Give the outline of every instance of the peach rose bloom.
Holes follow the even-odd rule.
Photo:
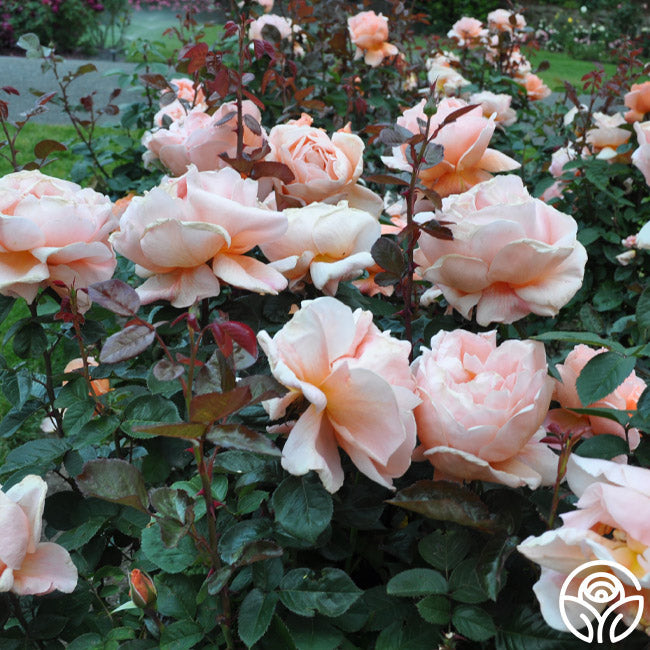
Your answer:
[[[36,170],[12,173],[0,178],[0,294],[25,298],[29,304],[33,301],[40,287],[50,286],[63,297],[69,291],[53,283],[61,282],[69,287],[84,288],[94,283],[110,279],[116,266],[115,255],[108,241],[109,234],[117,227],[117,218],[113,215],[112,204],[109,198],[89,188],[82,189],[78,184],[48,176]],[[86,310],[90,304],[85,293],[78,292],[79,309]]]
[[[635,615],[640,611],[637,603],[621,603],[616,612],[623,615],[623,625],[616,630],[620,633],[628,626],[637,624],[647,635],[650,624],[650,491],[650,470],[604,460],[578,457],[574,454],[568,459],[567,478],[569,485],[578,498],[576,510],[561,515],[564,525],[539,536],[527,538],[517,550],[541,567],[541,576],[533,588],[546,623],[554,629],[569,631],[559,611],[559,599],[561,587],[572,571],[587,561],[603,560],[615,562],[629,570],[639,581],[642,590],[637,591],[630,578],[622,571],[611,577],[621,581],[626,596],[641,594],[645,602],[637,621]],[[588,625],[583,617],[593,620],[594,616],[576,602],[566,601],[565,610],[569,621],[578,631]],[[580,583],[590,576],[587,572],[580,572],[569,585],[566,595],[577,596]],[[613,603],[596,604],[595,609],[600,612]],[[600,572],[612,570],[601,565],[590,570]],[[613,616],[607,618],[608,623],[612,622]]]
[[[175,176],[183,175],[191,163],[200,171],[216,170],[229,166],[219,155],[226,154],[233,158],[236,154],[237,139],[236,130],[236,115],[226,122],[219,124],[227,115],[237,111],[235,101],[224,104],[211,116],[204,112],[200,106],[195,107],[183,118],[172,123],[169,128],[145,133],[141,142],[148,150],[144,156],[145,167],[157,160]],[[244,151],[248,152],[262,146],[264,132],[258,136],[244,123]],[[259,123],[261,119],[261,112],[251,100],[243,100],[243,115],[249,115]]]
[[[481,107],[477,106],[440,130],[432,142],[444,146],[444,160],[433,167],[421,170],[420,179],[422,183],[442,196],[464,192],[476,184],[492,178],[492,172],[507,171],[519,168],[520,164],[506,155],[487,147],[496,128],[494,118],[485,118]],[[431,120],[429,134],[433,133],[449,114],[468,105],[465,101],[454,98],[444,98],[439,104],[436,113]],[[420,132],[418,119],[427,121],[423,110],[427,100],[423,99],[418,105],[405,111],[401,117],[397,119],[397,124],[416,134]],[[406,145],[393,148],[392,156],[382,156],[382,161],[390,168],[410,172],[413,168],[406,158]]]
[[[631,158],[632,164],[638,168],[642,173],[647,184],[650,186],[650,120],[642,123],[638,122],[633,123],[636,134],[639,147],[633,153]]]
[[[639,84],[633,84],[630,91],[624,96],[624,103],[626,107],[630,109],[625,115],[626,121],[630,123],[643,120],[645,115],[650,112],[650,80]]]
[[[631,131],[619,127],[625,124],[625,120],[622,114],[616,114],[612,116],[601,113],[594,113],[593,117],[594,127],[588,130],[586,134],[586,141],[589,145],[598,159],[610,160],[617,157],[616,149],[623,144],[627,143],[631,137]],[[630,154],[623,154],[628,160]]]
[[[468,104],[480,104],[483,112],[483,117],[489,118],[493,115],[496,123],[505,127],[514,124],[517,120],[516,112],[511,108],[512,96],[505,94],[496,94],[489,91],[483,91],[478,93],[474,93],[469,96]]]
[[[312,118],[304,112],[299,120],[292,120],[285,124],[271,128],[268,139],[271,151],[266,160],[280,162],[288,166],[294,174],[294,180],[287,184],[277,183],[278,191],[307,205],[314,202],[336,203],[341,200],[348,200],[349,206],[370,212],[379,217],[384,203],[375,193],[357,183],[363,171],[363,152],[365,146],[361,138],[345,129],[338,130],[330,138],[323,129],[312,127]]]
[[[482,22],[472,17],[463,17],[452,26],[447,36],[456,40],[460,47],[476,45],[479,40],[487,36],[488,30],[483,28]]]
[[[288,229],[281,239],[265,244],[260,247],[265,256],[272,262],[271,266],[288,278],[290,290],[299,290],[309,279],[317,289],[332,296],[336,293],[339,282],[358,278],[364,270],[375,263],[369,251],[381,234],[381,228],[377,219],[369,213],[349,207],[346,201],[334,205],[313,203],[305,207],[296,209],[287,209],[283,212],[289,223]]]
[[[287,281],[279,272],[253,257],[244,255],[258,245],[281,237],[287,229],[287,219],[283,214],[269,209],[257,201],[258,183],[251,179],[242,179],[233,168],[225,168],[218,171],[199,172],[193,165],[183,177],[166,181],[143,196],[134,198],[120,220],[120,230],[111,237],[115,249],[136,264],[136,274],[147,279],[136,291],[144,304],[158,300],[169,300],[174,307],[187,308],[200,299],[219,295],[221,282],[259,293],[275,294],[286,287]]]
[[[528,73],[523,77],[522,82],[525,88],[529,100],[536,101],[546,98],[551,94],[551,89],[545,84],[541,78],[534,74]]]
[[[72,593],[77,585],[78,574],[67,550],[57,544],[49,542],[41,542],[42,528],[42,519],[47,488],[45,481],[37,475],[28,475],[5,492],[0,490],[0,592],[11,592],[19,596],[32,595],[44,595],[56,590],[66,593]]]
[[[564,168],[567,163],[575,159],[577,155],[571,143],[569,144],[556,150],[551,157],[551,163],[548,170],[552,176],[558,180],[545,190],[540,199],[547,202],[553,198],[561,198],[567,181],[560,180],[564,172]],[[578,170],[574,169],[574,175],[578,175]]]
[[[451,96],[457,93],[463,87],[471,83],[453,68],[447,65],[432,65],[428,67],[427,77],[430,85],[435,87],[436,91],[447,96]]]
[[[581,286],[587,257],[585,249],[576,239],[577,225],[573,218],[529,195],[520,177],[508,174],[480,184],[463,194],[443,199],[442,213],[436,213],[437,218],[452,222],[453,241],[447,241],[422,233],[414,258],[424,278],[438,286],[451,306],[469,319],[474,308],[477,322],[483,326],[496,322],[511,323],[531,313],[543,316],[554,316],[571,299]],[[422,213],[421,220],[432,218],[433,213]]]
[[[96,396],[103,395],[111,390],[109,379],[97,379],[90,381]],[[81,358],[77,358],[70,361],[66,366],[63,373],[71,373],[80,370],[83,372],[83,361]],[[95,358],[90,355],[87,359],[89,366],[97,367],[99,365]],[[67,382],[63,382],[64,386]]]
[[[515,15],[515,28],[520,30],[526,28],[526,22],[524,18],[521,14],[515,13],[506,9],[498,9],[491,12],[487,15],[488,24],[489,28],[498,31],[513,31],[513,26],[510,21],[511,16]]]
[[[366,63],[372,67],[380,66],[384,58],[397,55],[398,51],[397,47],[387,42],[388,38],[388,18],[381,14],[377,15],[374,11],[365,11],[348,18],[348,28],[352,42],[356,47],[355,59],[363,56]]]
[[[165,104],[161,101],[161,107],[154,117],[154,124],[158,126],[163,126],[164,116],[167,115],[172,122],[180,120],[186,117],[190,109],[196,107],[203,111],[207,110],[207,107],[205,95],[200,85],[195,92],[192,80],[187,78],[170,79],[170,84],[176,89],[176,99],[169,103]]]
[[[542,425],[550,402],[553,386],[548,376],[544,347],[541,342],[509,340],[497,347],[495,331],[476,334],[460,329],[449,332],[441,331],[431,339],[430,349],[423,348],[422,354],[413,363],[412,368],[422,402],[415,410],[418,437],[422,444],[416,451],[416,457],[430,461],[436,469],[435,478],[458,480],[483,480],[515,487],[526,485],[533,488],[552,483],[556,477],[557,457],[541,440],[545,433]]]
[[[612,393],[592,404],[583,405],[579,399],[576,387],[576,380],[587,363],[597,355],[607,351],[605,348],[595,349],[579,343],[568,355],[564,363],[555,365],[562,382],[554,380],[555,386],[553,397],[563,408],[549,410],[546,427],[552,423],[563,431],[581,432],[585,438],[600,434],[610,434],[626,439],[625,430],[623,426],[610,419],[589,415],[581,415],[570,412],[574,408],[603,408],[621,410],[631,412],[636,411],[638,399],[646,387],[646,383],[633,371]],[[641,440],[638,429],[632,428],[627,431],[631,449],[636,448]]]
[[[372,323],[372,312],[352,309],[333,298],[324,297],[311,301],[303,301],[300,309],[272,339],[266,331],[259,332],[258,341],[268,357],[272,375],[289,390],[288,395],[263,403],[273,420],[284,417],[290,404],[303,398],[310,404],[292,427],[282,452],[282,466],[293,475],[302,475],[312,470],[316,471],[328,492],[336,492],[343,484],[344,476],[337,447],[341,447],[361,473],[383,486],[392,489],[392,480],[407,472],[416,442],[413,408],[420,402],[414,394],[415,387],[408,363],[410,345],[381,331]]]
[[[274,0],[255,0],[264,10],[266,13],[270,12],[273,8],[274,4]]]
[[[249,29],[249,39],[254,40],[264,40],[262,33],[265,26],[273,26],[279,33],[281,39],[290,38],[292,31],[292,21],[281,16],[273,14],[267,14],[251,22]]]

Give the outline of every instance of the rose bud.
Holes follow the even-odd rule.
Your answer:
[[[147,573],[138,569],[133,569],[129,575],[129,583],[130,587],[129,594],[134,604],[141,609],[147,609],[155,607],[157,596],[157,591],[152,579]]]

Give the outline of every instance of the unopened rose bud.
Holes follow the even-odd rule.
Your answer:
[[[133,569],[129,575],[130,595],[131,599],[136,606],[142,609],[149,609],[155,607],[157,596],[157,591],[152,579],[147,573],[137,569]]]

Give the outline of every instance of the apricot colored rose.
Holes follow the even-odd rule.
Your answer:
[[[29,595],[44,595],[56,590],[66,593],[72,593],[77,585],[78,574],[67,550],[55,543],[41,542],[42,530],[42,519],[47,488],[45,481],[40,476],[28,475],[5,492],[0,490],[0,593],[9,591],[20,596]]]
[[[0,294],[24,297],[31,304],[40,287],[50,286],[62,296],[69,292],[58,283],[79,289],[111,278],[116,266],[115,255],[108,241],[109,234],[118,226],[109,198],[89,188],[82,189],[78,184],[47,176],[38,170],[13,173],[0,178]],[[80,309],[85,310],[90,304],[85,293],[79,292],[77,296]]]
[[[376,67],[381,64],[384,58],[398,55],[397,47],[387,42],[388,38],[388,18],[373,11],[365,11],[348,18],[348,28],[352,42],[356,47],[355,59],[363,56],[366,63],[372,67]]]
[[[634,129],[637,135],[638,147],[633,153],[631,158],[632,164],[640,170],[646,182],[650,187],[650,120],[642,123],[638,122],[634,122]]]
[[[384,203],[376,194],[358,183],[363,170],[363,158],[364,144],[360,137],[344,129],[337,131],[330,138],[323,129],[312,127],[313,118],[303,113],[301,118],[272,128],[268,138],[271,151],[266,160],[280,162],[288,166],[294,175],[294,180],[287,184],[277,183],[278,191],[306,205],[315,202],[336,203],[341,200],[348,200],[349,206],[370,212],[379,217]]]
[[[630,91],[624,96],[624,103],[626,107],[630,109],[625,115],[625,120],[629,123],[643,120],[645,115],[650,112],[650,80],[639,84],[633,84]]]
[[[316,288],[330,295],[334,295],[341,281],[355,279],[367,268],[375,264],[369,250],[381,234],[381,228],[377,219],[367,212],[350,208],[346,201],[335,205],[314,203],[302,208],[284,210],[289,224],[287,232],[280,239],[261,246],[262,252],[272,263],[272,267],[280,271],[289,279],[289,289],[298,289],[304,286],[305,281],[310,280]]]
[[[483,91],[478,93],[474,93],[469,96],[468,104],[480,104],[483,112],[483,116],[488,118],[494,115],[495,122],[504,126],[509,126],[513,124],[517,121],[517,116],[515,111],[511,108],[512,96],[505,94],[496,94],[489,91]]]
[[[493,117],[485,119],[481,106],[477,106],[442,128],[431,142],[444,146],[444,161],[420,171],[420,179],[425,186],[435,191],[442,196],[464,192],[473,186],[492,177],[492,173],[517,169],[521,165],[514,160],[488,146],[495,129],[495,121]],[[453,112],[468,105],[464,100],[453,98],[445,98],[439,104],[437,110],[430,123],[429,136]],[[418,105],[405,111],[401,117],[397,119],[397,124],[416,134],[420,132],[419,120],[427,121],[424,112],[425,100],[423,99]],[[399,147],[393,147],[393,156],[382,156],[382,160],[388,167],[410,172],[412,168],[406,157],[406,144]]]
[[[187,78],[176,78],[169,81],[170,85],[174,88],[176,95],[176,99],[168,103],[162,100],[160,103],[161,107],[154,117],[154,123],[158,126],[163,126],[163,119],[166,114],[172,121],[176,121],[184,118],[192,108],[197,107],[204,111],[207,109],[206,98],[200,84],[195,91],[194,85],[192,80]],[[168,89],[162,96],[170,92]]]
[[[221,157],[221,153],[232,157],[236,156],[237,138],[236,102],[225,103],[211,116],[204,112],[200,106],[193,108],[185,117],[173,122],[168,129],[161,129],[145,133],[141,141],[148,150],[144,156],[145,165],[149,166],[153,162],[157,160],[176,177],[182,175],[192,163],[200,171],[218,170],[229,165]],[[262,146],[263,136],[253,132],[248,125],[244,124],[244,151],[248,152]],[[243,100],[243,114],[248,115],[259,123],[261,119],[260,111],[251,100]],[[230,115],[230,119],[223,121]]]
[[[620,564],[636,576],[641,585],[640,593],[633,585],[630,578],[623,571],[616,571],[616,579],[620,580],[626,595],[639,594],[646,600],[638,624],[647,631],[650,626],[650,470],[610,461],[580,457],[572,454],[568,463],[567,480],[571,489],[578,498],[576,510],[561,515],[563,525],[540,536],[528,538],[518,546],[518,551],[541,567],[541,576],[533,588],[546,623],[557,630],[568,631],[559,609],[560,591],[569,574],[587,561],[608,560]],[[603,572],[612,572],[611,568],[600,565],[578,573],[568,586],[566,594],[577,597],[579,588],[592,572],[598,572],[600,584],[608,585]],[[586,626],[585,613],[590,620],[594,618],[584,606],[565,600],[564,605],[568,620],[578,630]],[[623,624],[616,629],[619,633],[634,623],[638,608],[637,603],[621,603],[614,613],[622,615]],[[608,606],[616,607],[611,602],[600,603],[594,600],[595,609],[601,613]],[[606,626],[612,621],[613,616],[607,618]]]
[[[482,22],[472,17],[468,17],[464,16],[453,25],[447,36],[456,40],[461,47],[469,47],[478,43],[479,40],[487,36],[487,29],[484,29]]]
[[[588,130],[586,134],[586,141],[590,146],[596,157],[600,159],[611,160],[617,157],[617,148],[623,144],[627,143],[631,136],[630,131],[619,127],[625,124],[625,120],[622,114],[608,115],[598,112],[593,115],[594,127]],[[629,154],[624,154],[621,158],[625,157],[629,163]]]
[[[268,358],[273,376],[290,390],[287,396],[264,403],[272,420],[284,417],[290,405],[303,398],[310,404],[292,427],[282,452],[282,466],[295,476],[315,470],[328,491],[335,492],[342,486],[344,478],[338,447],[343,449],[362,474],[388,488],[392,488],[392,480],[407,472],[416,441],[413,409],[418,403],[408,361],[410,345],[381,331],[372,323],[372,312],[352,309],[333,298],[325,297],[303,302],[292,318],[272,339],[266,331],[259,332],[258,339]]]
[[[430,349],[424,348],[422,354],[413,363],[413,372],[422,402],[415,410],[418,436],[421,444],[415,455],[430,461],[436,469],[434,478],[450,478],[454,480],[483,480],[505,484],[514,487],[525,485],[533,488],[554,482],[558,457],[540,440],[545,434],[542,425],[550,402],[553,386],[548,376],[544,346],[541,342],[508,340],[497,347],[496,332],[473,334],[465,330],[455,330],[451,332],[440,332],[431,339]]]
[[[193,165],[182,177],[164,182],[141,197],[135,197],[120,219],[120,230],[111,237],[116,250],[136,264],[136,274],[148,279],[137,290],[143,304],[161,299],[170,301],[175,307],[188,307],[199,299],[219,295],[221,282],[259,293],[276,293],[286,287],[287,281],[279,272],[255,258],[244,254],[256,246],[281,237],[287,229],[287,219],[283,214],[269,209],[257,201],[258,183],[251,179],[242,179],[234,169],[226,168],[216,171],[199,172]]]
[[[580,415],[570,411],[574,408],[604,408],[621,410],[632,412],[636,410],[638,399],[646,387],[646,383],[633,371],[620,386],[607,396],[589,405],[583,405],[578,396],[576,385],[576,380],[587,363],[597,355],[606,352],[606,348],[596,349],[581,344],[574,347],[572,351],[568,354],[564,363],[555,365],[562,381],[554,380],[555,386],[553,399],[561,405],[561,409],[553,409],[548,413],[547,426],[553,422],[560,430],[581,432],[585,438],[600,434],[616,435],[626,439],[625,428],[616,422],[606,418],[589,415]],[[627,435],[631,448],[638,446],[640,439],[639,430],[630,428]]]
[[[546,98],[551,94],[551,89],[545,84],[541,78],[534,74],[528,73],[523,77],[522,82],[525,88],[529,100],[536,101]]]
[[[447,241],[422,233],[414,258],[424,278],[440,288],[449,304],[466,318],[470,318],[474,307],[477,322],[481,325],[497,322],[511,323],[531,313],[553,317],[573,296],[581,286],[587,257],[585,249],[576,239],[577,225],[573,218],[529,195],[520,177],[510,175],[498,177],[476,186],[463,194],[443,199],[442,211],[436,217],[452,223],[453,240]],[[422,213],[421,220],[433,217],[433,213]]]
[[[97,379],[90,381],[96,396],[103,395],[111,390],[109,379]],[[64,369],[64,373],[71,373],[77,371],[83,371],[83,360],[80,358],[75,358],[68,363]],[[89,366],[96,367],[99,365],[95,358],[90,355],[87,360]],[[63,382],[64,385],[68,382]]]

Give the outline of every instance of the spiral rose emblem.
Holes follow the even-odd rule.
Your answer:
[[[594,642],[603,643],[605,639],[605,629],[609,630],[608,640],[614,643],[624,639],[634,631],[642,616],[644,600],[638,579],[625,567],[615,562],[604,560],[596,560],[581,564],[568,575],[561,588],[559,599],[560,614],[569,631],[578,638],[588,643]],[[578,585],[576,594],[575,582],[581,575],[585,576]],[[626,592],[626,585],[628,590],[635,590],[640,593],[629,595]]]

